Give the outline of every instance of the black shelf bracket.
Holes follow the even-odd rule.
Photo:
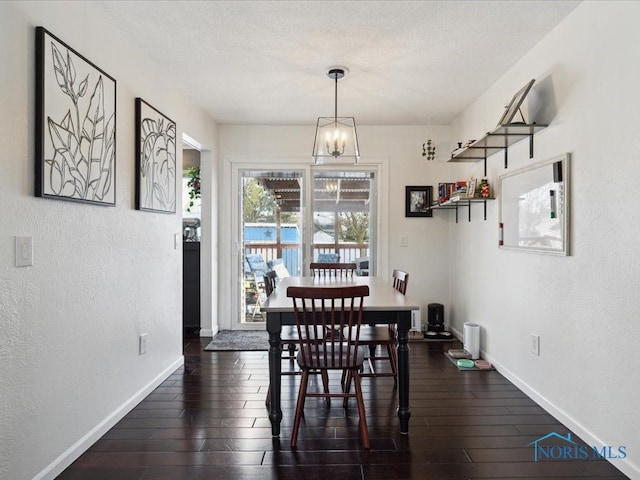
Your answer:
[[[459,209],[464,207],[469,209],[468,214],[468,221],[471,222],[471,210],[474,203],[480,204],[481,202],[483,205],[483,215],[485,222],[487,219],[487,200],[494,200],[490,197],[488,198],[475,198],[469,199],[463,198],[456,202],[451,202],[443,204],[434,203],[431,208],[433,210],[455,210],[455,222],[459,224]]]
[[[534,155],[534,135],[532,131],[529,138],[529,158],[532,159]]]
[[[504,150],[504,168],[508,169],[508,150],[510,146],[522,140],[529,139],[529,156],[533,159],[534,151],[534,134],[547,127],[547,125],[534,123],[530,124],[518,123],[503,125],[498,126],[494,130],[487,132],[483,138],[462,149],[455,150],[448,162],[477,162],[482,160],[484,163],[484,175],[487,176],[487,157]]]

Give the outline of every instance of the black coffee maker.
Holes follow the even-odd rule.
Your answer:
[[[438,339],[444,339],[453,338],[452,333],[445,330],[444,317],[444,305],[437,303],[430,303],[428,306],[428,317],[427,330],[425,334],[425,338]]]

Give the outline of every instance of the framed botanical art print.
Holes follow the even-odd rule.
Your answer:
[[[136,120],[136,209],[164,213],[176,213],[176,124],[169,118],[140,98],[136,98],[135,108]]]
[[[432,204],[432,186],[406,186],[405,197],[405,217],[433,217],[433,212],[430,208]]]
[[[76,201],[109,206],[115,206],[116,189],[116,80],[42,27],[36,27],[36,90],[35,161],[36,171],[35,194],[39,197]]]

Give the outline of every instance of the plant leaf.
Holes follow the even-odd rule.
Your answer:
[[[68,49],[67,51],[67,66],[66,77],[69,85],[72,87],[75,81],[76,77],[76,70],[72,60],[70,56],[70,53]]]
[[[79,87],[78,93],[78,97],[83,97],[85,94],[87,90],[88,84],[88,79],[89,75],[87,73],[87,76],[81,83]]]
[[[115,115],[111,115],[106,126],[103,152],[100,165],[100,180],[96,188],[96,197],[103,201],[107,195],[111,190],[113,179],[113,167],[115,160]]]
[[[78,167],[81,157],[80,147],[73,133],[49,118],[48,120],[49,134],[50,138],[55,150],[55,156],[53,162],[57,163],[57,167],[61,173],[61,184],[64,186],[67,171],[74,180],[74,190],[80,193],[80,198],[85,198],[83,194],[86,183],[86,179]],[[59,156],[59,160],[55,159]]]
[[[86,141],[83,146],[87,149],[83,151],[88,164],[87,181],[85,195],[89,196],[88,189],[90,185],[95,185],[94,181],[100,177],[101,173],[100,165],[103,153],[105,128],[104,121],[104,88],[102,76],[100,76],[90,100],[86,115],[83,122],[82,137]],[[91,195],[92,199],[95,195],[95,189]]]
[[[54,72],[56,77],[57,82],[59,86],[63,92],[71,97],[73,96],[69,90],[68,83],[66,75],[67,67],[63,56],[57,47],[53,42],[52,45],[52,52]]]

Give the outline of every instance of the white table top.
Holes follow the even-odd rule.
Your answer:
[[[370,295],[364,298],[363,310],[378,311],[395,311],[418,310],[420,306],[409,297],[395,290],[390,283],[378,277],[366,277],[354,276],[347,278],[335,278],[293,277],[283,278],[275,290],[260,308],[263,312],[293,312],[293,300],[286,295],[286,290],[290,286],[341,287],[359,285],[369,285]]]

